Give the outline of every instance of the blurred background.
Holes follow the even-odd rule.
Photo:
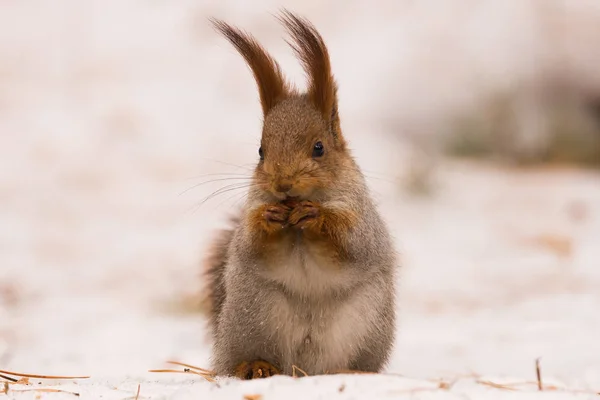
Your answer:
[[[596,0],[299,1],[101,0],[0,0],[0,368],[50,374],[134,374],[158,367],[169,358],[207,367],[210,348],[195,298],[200,287],[199,266],[212,235],[243,203],[244,190],[226,178],[248,176],[257,157],[262,116],[255,84],[240,55],[208,25],[207,17],[221,18],[254,34],[280,63],[287,75],[303,88],[304,74],[284,40],[284,31],[273,16],[284,6],[309,18],[326,38],[338,84],[342,128],[395,238],[402,262],[399,286],[399,335],[389,371],[428,378],[474,372],[534,378],[534,359],[541,356],[545,373],[565,380],[600,384],[600,247],[600,3]]]

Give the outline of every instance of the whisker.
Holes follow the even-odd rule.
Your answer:
[[[219,195],[235,190],[249,188],[255,186],[255,184],[240,184],[240,185],[232,187],[224,188],[214,192],[202,201],[201,204],[202,204],[211,199]]]
[[[229,196],[218,205],[217,204],[217,208],[221,207],[224,203],[236,197],[237,196],[238,197],[235,201],[233,205],[233,207],[237,207],[237,203],[246,196],[249,194],[246,192],[240,192],[238,193],[234,193],[233,195]]]
[[[399,182],[396,180],[394,180],[393,175],[366,170],[361,168],[361,171],[364,177],[368,179],[376,180],[385,182],[396,185]],[[340,167],[339,169],[347,171],[355,171],[355,169],[354,168],[344,167]],[[392,179],[386,179],[384,178],[371,175],[372,174],[378,174],[382,176],[392,177]]]
[[[364,172],[362,173],[367,172],[372,174],[376,174],[382,176],[390,176],[389,174],[376,171],[372,170],[365,169],[361,168],[361,170]]]
[[[398,182],[397,180],[393,180],[387,179],[371,176],[368,175],[363,173],[364,177],[368,179],[372,179],[380,181],[385,182],[392,184],[398,184]]]
[[[182,195],[189,191],[206,184],[208,183],[212,183],[220,181],[235,180],[250,180],[253,178],[251,177],[230,177],[226,178],[223,178],[213,179],[196,184],[180,193],[179,194],[180,197]]]
[[[231,191],[249,188],[258,185],[255,183],[237,183],[235,184],[227,185],[213,192],[202,200],[202,201],[195,206],[193,212],[197,211],[201,206],[209,200],[217,196]]]
[[[207,174],[203,174],[192,177],[186,178],[183,180],[191,180],[212,176],[224,176],[245,177],[251,177],[251,175],[247,175],[240,173],[209,173]]]
[[[218,163],[225,165],[232,166],[238,168],[244,169],[252,171],[253,169],[253,168],[246,166],[239,165],[231,163],[218,160],[210,159],[208,158],[204,158],[204,160],[210,161]]]
[[[236,207],[240,207],[240,202],[247,199],[248,195],[248,192],[241,193],[243,194],[235,201],[233,206]]]

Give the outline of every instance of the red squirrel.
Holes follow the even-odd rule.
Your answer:
[[[308,90],[300,92],[287,82],[278,64],[252,36],[222,21],[212,19],[212,24],[239,52],[251,69],[258,87],[263,114],[262,137],[251,186],[240,216],[234,220],[231,229],[221,232],[216,238],[204,265],[213,349],[212,360],[214,370],[219,375],[250,379],[280,374],[292,375],[295,366],[311,375],[347,370],[378,372],[387,364],[395,336],[395,278],[397,266],[396,253],[387,227],[376,208],[359,167],[351,154],[341,128],[338,111],[337,84],[332,73],[327,47],[315,27],[307,20],[285,10],[278,17],[292,39],[290,43],[308,76]]]

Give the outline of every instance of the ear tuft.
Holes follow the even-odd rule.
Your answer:
[[[302,63],[304,69],[308,76],[309,81],[308,90],[308,96],[330,126],[334,135],[338,134],[339,126],[337,111],[337,85],[331,71],[330,61],[327,48],[321,36],[313,25],[308,21],[284,9],[278,18],[290,34],[293,43],[288,42]]]
[[[275,106],[275,104],[288,96],[290,92],[290,88],[285,80],[278,64],[251,35],[244,32],[222,21],[213,18],[209,19],[212,24],[236,49],[241,54],[252,71],[258,88],[264,116]]]

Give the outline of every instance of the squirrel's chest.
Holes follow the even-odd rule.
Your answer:
[[[273,252],[267,263],[264,273],[266,277],[283,285],[291,292],[299,295],[308,297],[319,296],[330,293],[334,290],[346,287],[350,282],[343,265],[321,246],[305,242],[301,239],[293,238],[280,244]]]
[[[349,269],[314,247],[300,241],[281,247],[265,270],[268,278],[285,286],[287,294],[279,293],[280,298],[272,302],[270,321],[275,340],[279,342],[279,347],[283,356],[282,367],[296,365],[304,369],[310,374],[314,374],[346,368],[349,361],[359,349],[367,328],[360,298],[362,294],[356,293],[342,301],[334,301],[331,296],[338,289],[348,287],[352,282]]]

